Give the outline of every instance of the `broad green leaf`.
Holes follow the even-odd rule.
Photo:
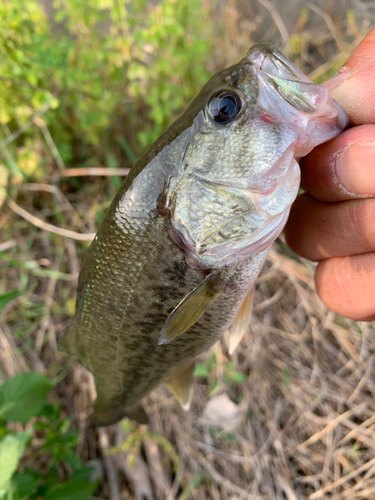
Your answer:
[[[23,474],[16,472],[12,479],[12,500],[28,500],[31,496],[36,490],[39,484],[40,476],[36,473],[31,473],[27,472]]]
[[[93,494],[97,488],[97,483],[88,483],[87,481],[79,480],[74,481],[70,481],[53,485],[46,493],[44,500],[90,500]]]
[[[9,434],[0,440],[0,496],[4,495],[9,489],[12,476],[16,470],[20,459],[24,451],[26,444],[30,437],[32,432],[31,430],[23,432],[20,432],[16,434]]]
[[[0,388],[0,417],[4,419],[23,423],[27,423],[30,418],[34,416],[40,415],[44,406],[47,402],[46,398],[52,387],[52,381],[46,376],[36,373],[26,373],[17,375],[7,380]]]
[[[101,477],[101,470],[96,470],[94,466],[85,466],[75,471],[71,477],[71,480],[78,481],[76,480],[83,481],[90,481],[91,478],[96,477]]]
[[[65,462],[74,470],[79,470],[83,468],[82,463],[82,462],[79,458],[75,453],[67,453],[65,458]],[[85,479],[82,477],[75,477],[75,479]],[[86,478],[90,477],[90,475]]]
[[[0,296],[0,312],[4,309],[8,302],[9,302],[17,296],[19,292],[18,291],[14,291]]]

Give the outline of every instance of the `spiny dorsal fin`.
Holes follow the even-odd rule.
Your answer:
[[[250,323],[255,289],[255,284],[248,293],[245,298],[229,330],[230,334],[229,341],[229,354],[233,354],[233,353],[240,342],[244,334]]]
[[[223,292],[224,286],[220,279],[218,274],[211,273],[191,292],[185,297],[181,301],[168,317],[161,331],[158,343],[159,345],[168,343],[184,332],[199,320],[199,319],[213,303]]]
[[[184,365],[172,374],[164,383],[170,391],[176,398],[179,402],[184,410],[189,410],[193,393],[193,376],[195,364],[195,361],[193,360]]]

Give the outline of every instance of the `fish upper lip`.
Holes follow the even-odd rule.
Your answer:
[[[254,66],[257,71],[262,71],[270,76],[277,76],[286,79],[310,82],[309,78],[296,66],[287,59],[278,49],[267,42],[261,42],[250,49],[250,50],[246,56],[247,61]],[[267,61],[272,64],[266,65]]]

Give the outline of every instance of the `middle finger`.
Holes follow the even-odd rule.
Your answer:
[[[285,231],[288,244],[295,251],[304,257],[314,261],[318,261],[327,258],[354,255],[375,251],[375,199],[371,198],[335,203],[326,203],[315,199],[305,194],[298,197],[293,206]]]

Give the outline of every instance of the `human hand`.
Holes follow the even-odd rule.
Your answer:
[[[375,320],[375,27],[358,46],[336,76],[325,84],[333,97],[350,116],[352,127],[333,140],[316,148],[301,162],[302,186],[307,193],[298,197],[292,208],[285,232],[288,244],[297,253],[318,263],[315,274],[316,291],[326,307],[344,316],[357,320]]]

